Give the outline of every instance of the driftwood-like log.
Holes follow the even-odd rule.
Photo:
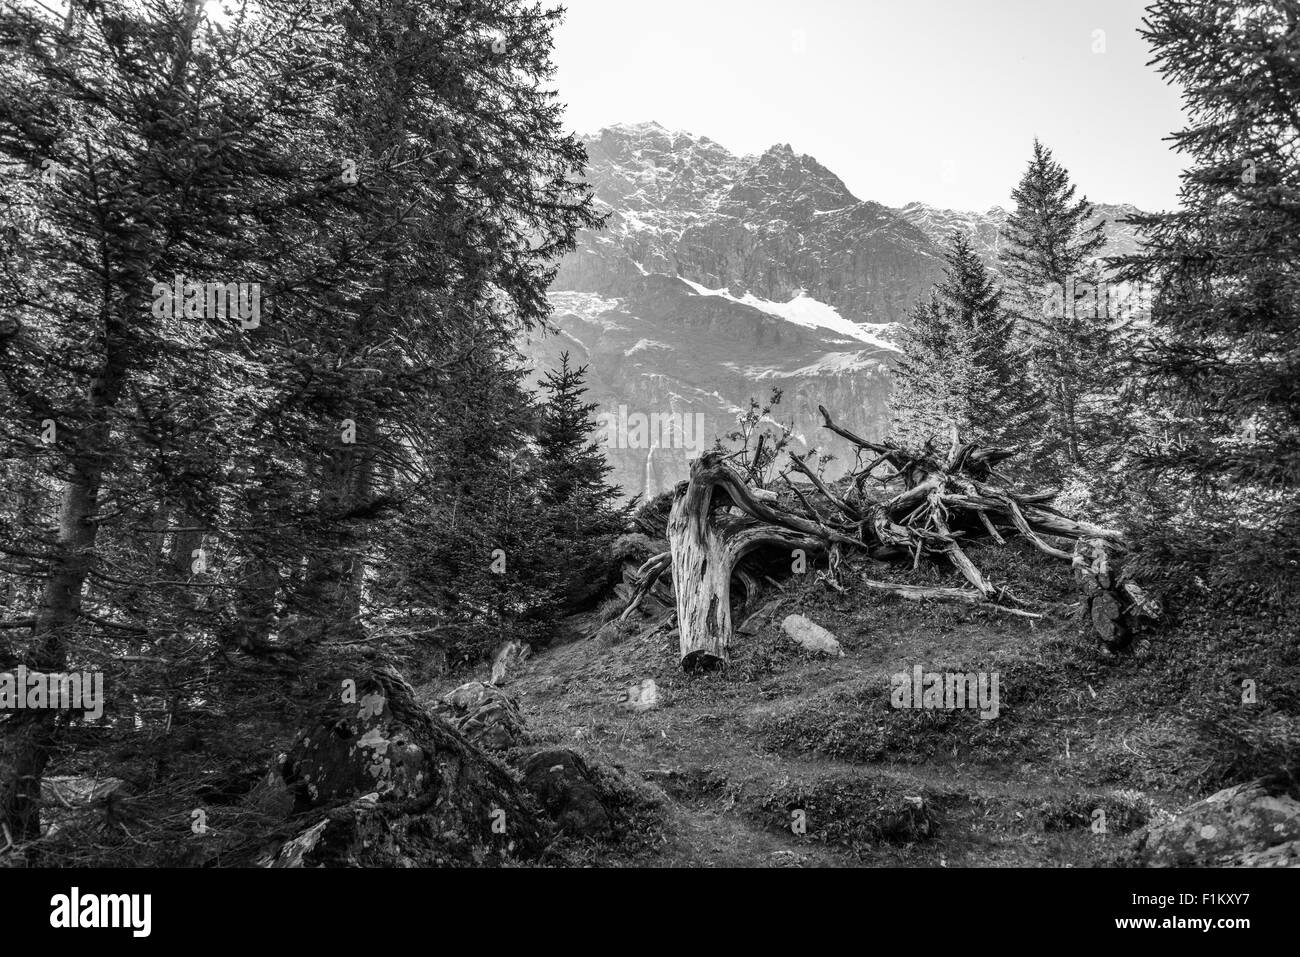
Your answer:
[[[803,490],[784,476],[798,501],[783,506],[773,491],[752,486],[753,476],[736,469],[723,451],[710,451],[692,463],[689,480],[677,485],[667,527],[670,552],[647,561],[640,571],[641,583],[625,614],[671,569],[683,667],[704,669],[726,661],[732,633],[731,581],[745,555],[765,546],[830,555],[832,568],[821,578],[838,589],[836,568],[838,558],[855,551],[917,566],[924,557],[949,563],[968,587],[923,587],[864,580],[865,586],[911,600],[961,601],[1031,618],[1043,617],[1024,606],[1034,606],[988,580],[963,547],[975,539],[1004,544],[1008,537],[1020,536],[1045,555],[1072,562],[1094,630],[1108,647],[1119,648],[1129,640],[1135,618],[1158,616],[1159,608],[1137,584],[1112,570],[1127,548],[1120,532],[1069,518],[1051,506],[1054,491],[1016,490],[996,468],[1017,450],[961,441],[955,430],[943,455],[929,443],[918,453],[887,442],[871,442],[836,424],[821,406],[824,427],[874,456],[867,466],[850,474],[843,493],[830,488],[800,457],[790,456],[790,467],[809,481]],[[869,497],[865,487],[869,480],[902,486],[889,496]],[[756,577],[740,573],[750,601],[754,600]],[[873,473],[886,464],[890,474]]]

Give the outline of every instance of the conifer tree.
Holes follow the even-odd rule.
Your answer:
[[[48,671],[102,665],[115,710],[165,687],[168,735],[213,722],[287,716],[274,708],[306,706],[347,644],[388,631],[401,613],[391,605],[419,588],[437,625],[514,609],[506,576],[485,579],[495,547],[515,556],[537,554],[506,522],[529,497],[518,490],[530,403],[509,371],[513,332],[545,318],[547,287],[578,229],[594,225],[580,142],[563,131],[550,77],[551,33],[561,13],[513,0],[313,4],[290,0],[241,3],[224,25],[198,0],[72,0],[66,14],[33,4],[0,7],[0,165],[7,182],[0,206],[0,472],[30,499],[0,519],[0,592],[7,597],[0,658]],[[0,819],[18,842],[38,835],[40,779],[58,741],[57,714],[0,715]],[[260,287],[260,315],[211,314],[204,301],[209,283]],[[415,511],[462,504],[471,535],[453,563],[422,563],[420,544],[441,555],[448,515]],[[173,282],[196,284],[195,310],[158,308]],[[459,470],[443,470],[442,442],[477,453]],[[396,640],[374,643],[385,655],[409,651]],[[456,577],[484,585],[482,602]]]
[[[1180,210],[1135,219],[1147,242],[1141,253],[1120,261],[1124,277],[1153,287],[1152,323],[1135,363],[1148,413],[1167,422],[1170,441],[1160,441],[1139,458],[1150,483],[1176,498],[1166,517],[1170,527],[1151,530],[1158,537],[1172,532],[1182,551],[1203,554],[1195,573],[1257,581],[1267,568],[1278,591],[1294,591],[1294,567],[1300,552],[1300,228],[1300,3],[1173,2],[1162,0],[1151,7],[1143,29],[1162,75],[1182,89],[1189,125],[1172,138],[1192,164],[1183,174]]]
[[[999,261],[1008,289],[1008,305],[1016,314],[1036,389],[1042,394],[1050,419],[1034,451],[1036,464],[1050,472],[1082,465],[1090,442],[1104,439],[1114,384],[1115,346],[1108,316],[1092,307],[1084,289],[1102,280],[1094,262],[1106,242],[1101,221],[1087,225],[1094,208],[1085,197],[1077,200],[1068,172],[1053,159],[1051,151],[1035,139],[1032,158],[1012,195],[1016,207],[1007,219]]]
[[[541,385],[546,395],[541,408],[540,449],[539,471],[543,486],[543,501],[550,505],[571,512],[576,523],[599,518],[619,496],[619,490],[607,484],[606,478],[613,470],[592,437],[596,428],[593,418],[599,404],[583,402],[587,366],[571,368],[569,354],[566,350],[560,357],[560,367],[545,374]]]
[[[1015,443],[1023,438],[1034,409],[1024,364],[1017,356],[1013,340],[1014,319],[1002,306],[1002,293],[964,235],[957,232],[945,254],[946,272],[929,299],[917,304],[905,334],[902,353],[895,369],[891,408],[894,435],[906,445],[918,448],[932,438],[945,443],[954,425],[962,436],[990,443]]]

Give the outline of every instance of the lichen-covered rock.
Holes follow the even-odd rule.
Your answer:
[[[468,682],[444,696],[440,711],[471,741],[481,747],[493,750],[503,750],[527,742],[526,722],[513,697],[506,691],[482,682]]]
[[[605,802],[597,779],[582,757],[569,749],[553,749],[538,752],[523,759],[519,766],[524,778],[524,785],[540,802],[558,826],[568,833],[599,839],[608,838],[612,831],[611,813]]]
[[[536,856],[545,845],[550,828],[533,800],[504,768],[484,754],[444,720],[419,708],[409,686],[395,672],[385,671],[356,682],[356,696],[345,695],[325,706],[318,720],[296,738],[278,769],[302,819],[301,830],[262,862],[277,867],[356,866],[394,867],[486,864]]]
[[[1300,840],[1294,840],[1263,850],[1254,850],[1242,852],[1220,863],[1230,866],[1253,867],[1300,867]]]
[[[807,650],[840,657],[844,654],[839,642],[831,632],[804,616],[791,614],[784,619],[781,627],[789,637]]]
[[[328,709],[328,717],[296,738],[287,755],[284,774],[294,798],[296,812],[372,792],[404,799],[424,792],[431,772],[429,753],[416,739],[417,725],[412,714],[398,714],[390,689],[378,684],[367,684],[365,688],[358,687],[355,702],[345,695]]]
[[[1281,779],[1262,779],[1222,790],[1178,813],[1172,821],[1142,829],[1135,836],[1132,844],[1134,861],[1145,866],[1206,866],[1217,865],[1276,866],[1294,856],[1294,845],[1300,838],[1300,802]],[[1293,844],[1290,850],[1279,848]]]

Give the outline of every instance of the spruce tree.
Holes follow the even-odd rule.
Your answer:
[[[928,297],[913,306],[903,333],[900,355],[894,364],[890,400],[891,434],[902,446],[918,449],[933,437],[946,438],[952,426],[969,431],[969,422],[952,407],[952,395],[949,386],[953,379],[953,368],[957,358],[955,354],[955,336],[949,322],[949,312],[935,290]]]
[[[1042,393],[1051,418],[1034,451],[1034,463],[1050,472],[1082,465],[1089,443],[1105,438],[1110,396],[1116,382],[1111,371],[1116,355],[1108,317],[1091,308],[1081,287],[1101,281],[1094,261],[1106,243],[1101,222],[1087,225],[1094,208],[1085,197],[1077,200],[1068,172],[1053,159],[1051,151],[1035,139],[1031,161],[1012,195],[1016,207],[1007,220],[999,262],[1009,290],[1009,305],[1018,319],[1036,388]]]
[[[543,402],[539,440],[540,454],[539,470],[543,484],[543,499],[548,505],[570,511],[576,523],[599,518],[619,496],[619,489],[607,484],[606,478],[613,470],[592,437],[596,428],[593,418],[599,404],[583,402],[587,366],[571,368],[569,352],[565,351],[560,356],[560,367],[545,374],[541,385],[547,396]]]
[[[953,425],[965,437],[998,444],[1018,442],[1024,436],[1033,406],[1023,362],[1018,358],[1013,340],[1014,319],[1002,306],[1002,292],[963,234],[955,233],[945,254],[945,275],[929,297],[914,308],[903,342],[903,350],[895,369],[891,405],[894,435],[905,444],[917,448],[933,437],[946,442]]]
[[[1192,163],[1183,175],[1180,210],[1135,219],[1147,241],[1142,253],[1121,260],[1123,277],[1152,286],[1151,326],[1139,352],[1135,372],[1143,376],[1143,397],[1150,416],[1167,421],[1170,441],[1158,442],[1138,459],[1151,485],[1177,494],[1164,529],[1151,529],[1156,538],[1173,531],[1183,551],[1200,552],[1204,560],[1196,574],[1237,576],[1253,582],[1268,568],[1279,591],[1294,590],[1294,566],[1300,558],[1300,388],[1300,153],[1300,5],[1292,0],[1269,4],[1161,1],[1151,6],[1143,31],[1163,75],[1182,89],[1189,124],[1172,139]]]

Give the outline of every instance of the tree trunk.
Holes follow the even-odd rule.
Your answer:
[[[763,500],[717,452],[710,452],[692,463],[690,481],[679,485],[667,526],[678,617],[680,661],[687,670],[707,669],[727,662],[731,631],[731,578],[739,560],[761,546],[780,546],[808,551],[823,549],[831,539],[853,544],[852,540],[832,532],[829,540],[820,533],[829,531],[802,517],[777,510]],[[730,514],[732,506],[744,514]]]
[[[74,461],[72,472],[64,491],[59,520],[56,555],[50,560],[50,567],[34,629],[35,646],[29,657],[29,666],[42,672],[60,672],[66,669],[68,639],[77,619],[96,535],[97,525],[87,520],[93,515],[98,497],[102,469],[96,457],[86,455]],[[7,827],[15,843],[40,837],[40,782],[53,747],[58,715],[57,710],[17,710],[6,718],[0,738],[0,819]],[[90,448],[105,448],[108,442],[107,427],[93,429],[86,444]]]
[[[1082,459],[1078,439],[1078,430],[1076,412],[1076,404],[1073,381],[1063,379],[1061,383],[1062,407],[1065,433],[1067,441],[1067,457],[1071,465],[1078,466],[1082,464]]]
[[[55,551],[48,564],[48,574],[33,629],[34,644],[28,656],[27,666],[46,673],[66,670],[69,645],[81,608],[82,594],[93,559],[98,527],[93,519],[97,509],[107,449],[112,447],[110,412],[119,399],[125,384],[127,361],[121,335],[127,324],[105,306],[102,312],[105,344],[102,365],[87,389],[88,420],[83,430],[61,435],[59,445],[68,448],[68,479],[62,495]],[[57,710],[22,710],[7,716],[0,732],[0,822],[6,825],[14,842],[39,837],[41,779],[53,747],[58,717]],[[115,290],[108,289],[107,303]]]
[[[725,661],[731,632],[730,589],[731,568],[723,529],[713,525],[707,501],[712,488],[691,488],[673,504],[668,524],[673,579],[676,591],[680,640],[680,656],[683,666],[689,668],[707,668]]]

